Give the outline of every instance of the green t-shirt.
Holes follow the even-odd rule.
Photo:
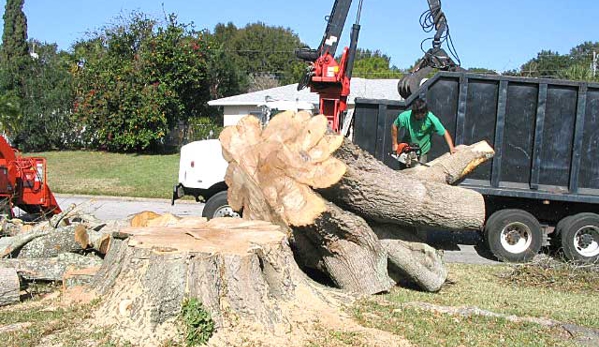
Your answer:
[[[432,133],[436,133],[442,136],[444,135],[446,130],[437,117],[432,112],[428,112],[427,116],[420,121],[411,116],[412,112],[410,109],[401,113],[396,119],[393,124],[399,129],[404,128],[406,129],[406,133],[402,141],[403,142],[412,143],[416,143],[420,146],[422,155],[429,152],[431,147],[431,137]]]

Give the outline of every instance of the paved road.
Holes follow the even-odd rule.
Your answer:
[[[173,207],[169,200],[111,197],[99,197],[67,195],[57,194],[56,198],[59,205],[64,209],[71,204],[87,203],[85,210],[100,219],[125,219],[129,216],[147,210],[162,213],[170,213],[180,216],[197,216],[201,215],[204,204],[185,200],[178,200]],[[491,264],[500,264],[499,262],[489,259],[492,257],[487,252],[479,247],[480,237],[476,232],[463,232],[453,233],[449,232],[429,231],[427,235],[427,242],[439,249],[445,250],[445,261],[452,263]]]

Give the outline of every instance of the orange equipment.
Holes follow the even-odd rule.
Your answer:
[[[46,162],[45,158],[37,157],[22,157],[18,151],[9,145],[3,136],[0,136],[0,206],[1,212],[7,214],[12,217],[12,208],[15,206],[28,213],[41,213],[42,215],[49,216],[60,213],[61,210],[56,201],[54,196],[46,183]]]

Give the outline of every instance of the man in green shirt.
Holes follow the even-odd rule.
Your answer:
[[[393,152],[397,152],[398,144],[397,137],[398,133],[398,129],[404,128],[406,131],[402,141],[411,144],[415,143],[419,145],[421,150],[420,163],[427,163],[428,153],[431,147],[431,135],[434,133],[443,136],[449,148],[451,154],[455,153],[454,145],[449,133],[444,127],[436,116],[431,112],[429,112],[428,107],[425,101],[421,99],[416,99],[413,103],[411,110],[405,111],[398,115],[392,126],[392,136]]]

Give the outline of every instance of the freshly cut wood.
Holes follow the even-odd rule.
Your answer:
[[[61,281],[65,272],[69,269],[80,269],[101,266],[102,260],[95,256],[84,256],[72,253],[60,253],[57,257],[51,258],[26,258],[0,259],[0,268],[10,268],[16,270],[19,275],[24,279],[28,281],[38,280],[49,281]]]
[[[327,120],[323,115],[312,117],[306,112],[283,112],[272,119],[262,134],[260,122],[254,117],[245,117],[235,126],[226,128],[221,134],[220,139],[223,146],[223,155],[228,162],[239,166],[235,171],[243,170],[247,176],[236,182],[232,173],[226,176],[232,181],[227,183],[230,189],[228,196],[233,209],[247,208],[252,217],[256,211],[256,217],[274,218],[266,213],[263,203],[258,199],[248,200],[246,182],[252,181],[259,189],[271,210],[289,226],[302,226],[310,224],[326,210],[325,201],[317,194],[311,188],[325,188],[337,182],[345,172],[345,165],[330,155],[340,146],[342,140],[340,136],[326,135]],[[257,204],[255,212],[253,203]]]
[[[424,165],[420,165],[413,168],[401,171],[402,173],[413,176],[420,180],[431,182],[436,182],[450,184],[454,184],[470,174],[474,169],[494,156],[494,151],[486,141],[481,141],[469,146],[462,145],[456,146],[456,153],[452,155],[447,153]]]
[[[0,268],[0,307],[20,302],[20,282],[19,277],[17,273],[14,269],[10,268]]]
[[[111,229],[107,232],[105,231],[103,232],[92,229],[87,229],[84,225],[80,224],[74,227],[74,239],[79,245],[83,249],[92,249],[96,250],[99,254],[106,254],[108,250],[110,243],[112,232],[117,231]]]
[[[115,239],[100,269],[90,287],[104,298],[95,316],[96,321],[111,326],[116,336],[140,345],[159,345],[177,333],[178,318],[184,298],[198,298],[217,325],[216,335],[210,340],[213,345],[236,345],[242,341],[249,345],[279,345],[302,346],[307,343],[307,334],[314,330],[314,316],[334,326],[344,326],[348,332],[359,328],[337,309],[341,298],[352,301],[350,297],[316,284],[300,271],[288,246],[286,234],[280,226],[262,221],[252,221],[230,218],[217,218],[191,226],[183,224],[165,227],[148,227],[123,229],[120,234],[129,236],[124,240]],[[382,334],[372,334],[373,346],[398,345],[401,339]],[[381,344],[381,336],[386,339]]]
[[[92,249],[101,254],[106,254],[110,245],[113,234],[118,233],[121,229],[129,226],[129,222],[125,221],[117,220],[100,221],[98,220],[87,221],[86,219],[85,223],[74,226],[74,239],[84,250]]]
[[[160,214],[157,213],[152,211],[142,211],[142,212],[135,214],[131,219],[130,223],[132,227],[142,227],[147,226],[147,222],[150,220],[160,217]]]
[[[408,226],[421,226],[449,230],[478,230],[483,227],[485,218],[485,208],[483,196],[475,191],[436,182],[429,182],[425,174],[410,175],[390,168],[346,139],[340,148],[334,153],[335,157],[345,163],[348,168],[347,172],[338,183],[327,189],[318,190],[324,197],[342,208],[355,213],[367,219],[382,223],[390,223]],[[459,165],[452,166],[451,176],[455,177],[464,172],[466,167],[474,165],[473,161],[458,160]],[[471,152],[469,147],[460,149],[463,154]],[[467,155],[455,154],[451,157],[459,159]],[[482,160],[477,159],[476,163],[481,164]],[[424,172],[429,169],[423,169],[418,172]]]
[[[256,117],[245,117],[237,127],[228,127],[221,135],[225,156],[230,162],[225,180],[230,188],[229,203],[235,209],[243,208],[244,218],[268,221],[279,225],[287,231],[293,225],[293,247],[300,253],[311,253],[318,258],[319,270],[327,273],[336,285],[348,291],[369,294],[387,291],[394,284],[387,274],[386,254],[367,224],[362,218],[346,212],[321,198],[311,187],[327,187],[345,173],[345,166],[329,155],[341,144],[342,137],[326,135],[326,118],[322,116],[310,118],[310,114],[286,112],[274,117],[262,134]],[[281,144],[281,140],[290,142]]]

